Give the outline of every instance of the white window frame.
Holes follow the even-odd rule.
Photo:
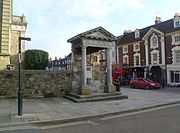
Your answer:
[[[123,64],[129,64],[129,56],[128,55],[124,55],[123,58]],[[127,62],[125,62],[125,59],[127,59]]]
[[[133,51],[136,52],[140,51],[140,44],[139,43],[135,43],[133,46]],[[138,46],[137,50],[136,47],[136,46]]]
[[[139,53],[135,53],[134,56],[134,66],[141,66],[141,54]],[[139,58],[139,64],[137,65],[136,63],[136,59],[137,55]]]
[[[158,37],[154,34],[153,34],[150,39],[151,44],[150,47],[152,49],[158,48],[159,44],[159,42]],[[152,39],[156,38],[157,40],[157,42],[155,46],[154,45],[154,40]]]
[[[136,29],[135,32],[135,38],[139,38],[140,37],[140,33],[139,30]]]
[[[174,28],[176,28],[180,27],[180,17],[175,17],[174,20]],[[179,25],[177,25],[177,22],[179,22]]]
[[[128,52],[128,46],[123,46],[123,54],[127,54]],[[127,50],[126,51],[126,49],[127,49]]]
[[[151,64],[154,65],[159,65],[159,51],[157,50],[153,50],[151,53]],[[153,56],[153,54],[157,54],[157,59],[158,60],[154,61]]]
[[[180,51],[180,46],[177,46],[173,48],[172,51],[172,57],[173,55],[172,60],[173,64],[180,64],[180,62],[177,62],[176,59],[176,51]],[[179,60],[180,60],[180,59],[179,58]]]
[[[176,35],[172,35],[172,45],[179,45],[180,43],[180,39],[179,41],[175,41],[176,36],[177,37],[180,37],[180,34],[174,34]]]

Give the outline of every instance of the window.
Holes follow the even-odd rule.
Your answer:
[[[176,50],[175,53],[175,64],[180,64],[180,50]]]
[[[180,35],[176,35],[178,36],[175,36],[175,42],[180,42]]]
[[[180,14],[179,13],[175,13],[174,20],[174,28],[180,27]]]
[[[139,38],[140,37],[140,33],[139,30],[136,29],[135,32],[135,38]]]
[[[101,58],[102,60],[106,59],[106,55],[104,51],[102,52],[101,53]]]
[[[151,54],[153,55],[153,62],[157,62],[158,60],[158,54],[156,53]]]
[[[172,49],[172,53],[173,59],[172,57],[173,64],[180,64],[180,46],[177,46]]]
[[[134,52],[140,51],[140,45],[141,44],[138,43],[134,44]]]
[[[175,83],[179,83],[180,79],[180,72],[179,71],[175,71],[175,76],[174,74],[175,78]]]
[[[151,63],[152,65],[156,65],[159,64],[159,51],[157,50],[153,50],[151,53]]]
[[[124,46],[123,49],[123,53],[125,53],[123,54],[128,53],[128,46]]]
[[[180,27],[180,21],[176,21],[175,23],[175,27]]]
[[[127,56],[126,58],[125,56],[124,61],[124,62],[122,63],[127,64],[128,60]]]
[[[135,55],[134,53],[134,66],[139,66],[140,64],[140,53],[136,53]]]
[[[135,56],[135,59],[136,65],[139,65],[139,60],[140,62],[139,56]]]
[[[93,58],[93,62],[97,62],[97,56],[94,56]]]
[[[170,82],[173,83],[180,83],[180,71],[170,71]]]
[[[91,68],[89,67],[87,67],[87,71],[91,71]]]
[[[151,38],[151,48],[154,49],[158,47],[158,38],[154,33],[153,36]]]
[[[174,80],[174,71],[170,71],[170,76],[171,74],[170,80],[173,84]]]
[[[172,45],[179,45],[180,43],[180,34],[174,34],[176,35],[172,35]]]
[[[129,56],[128,55],[124,55],[123,58],[123,64],[127,64],[125,65],[129,64]]]

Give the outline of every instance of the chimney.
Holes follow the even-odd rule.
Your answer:
[[[162,21],[161,22],[161,17],[156,17],[155,24],[161,23]]]
[[[132,30],[124,30],[124,35],[125,35],[132,32]]]
[[[175,13],[175,14],[174,18],[179,17],[180,17],[180,13]]]

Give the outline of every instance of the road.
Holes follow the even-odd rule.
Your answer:
[[[73,123],[62,125],[48,125],[40,126],[38,125],[30,127],[20,127],[18,130],[18,127],[8,129],[8,127],[5,132],[0,129],[0,132],[5,133],[58,133],[180,133],[180,104],[176,105],[150,110],[131,113],[117,116],[114,116],[96,119],[92,119],[92,120]]]

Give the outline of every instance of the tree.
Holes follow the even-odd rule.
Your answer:
[[[34,49],[35,50],[29,50],[25,51],[25,61],[24,59],[25,63],[25,69],[32,70],[45,70],[46,66],[47,68],[48,62],[48,52],[42,50],[38,50]]]

